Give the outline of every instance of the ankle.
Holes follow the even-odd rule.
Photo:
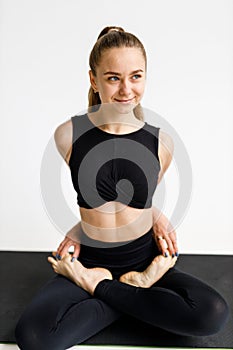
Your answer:
[[[107,271],[100,271],[103,269],[97,269],[90,269],[90,271],[86,271],[87,273],[82,276],[82,284],[85,290],[89,292],[92,295],[94,295],[95,290],[99,283],[105,280],[112,280],[113,278],[110,272],[106,270]]]

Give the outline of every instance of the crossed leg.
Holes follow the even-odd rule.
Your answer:
[[[124,313],[128,314],[150,324],[178,334],[191,335],[207,335],[215,333],[224,325],[228,315],[228,308],[224,299],[212,288],[194,277],[174,269],[170,270],[154,284],[149,288],[137,287],[112,279],[110,272],[102,268],[87,269],[78,262],[71,266],[79,269],[80,275],[73,277],[72,269],[67,272],[67,267],[62,263],[58,265],[64,268],[63,272],[68,274],[69,279],[60,274],[46,284],[39,292],[24,312],[16,327],[16,340],[20,348],[24,350],[63,350],[77,344],[81,343],[116,320]],[[80,287],[81,283],[86,289]]]
[[[94,296],[105,302],[120,312],[128,314],[150,324],[178,334],[187,335],[207,335],[216,333],[226,321],[228,313],[228,308],[224,299],[212,288],[203,282],[192,276],[181,272],[175,269],[168,271],[171,263],[166,263],[167,259],[158,261],[158,256],[146,270],[148,286],[140,286],[141,280],[134,277],[140,273],[135,272],[123,275],[125,281],[112,280],[110,272],[106,269],[100,268],[87,269],[78,261],[71,263],[69,254],[63,260],[58,262],[51,258],[49,260],[54,266],[55,271],[65,275],[73,280],[77,285],[81,286]],[[165,270],[163,276],[160,274]],[[129,276],[128,281],[125,277]]]
[[[78,286],[68,279],[58,274],[52,279],[41,289],[28,306],[21,317],[17,325],[15,334],[17,343],[20,349],[27,350],[63,350],[69,348],[74,345],[81,343],[109,325],[119,318],[122,314],[104,302],[92,296],[86,291]]]

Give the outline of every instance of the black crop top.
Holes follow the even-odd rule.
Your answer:
[[[112,134],[104,131],[94,125],[90,120],[86,114],[75,116],[71,118],[73,127],[73,140],[71,156],[69,163],[73,185],[77,193],[77,201],[79,206],[90,209],[99,207],[107,202],[114,201],[120,202],[128,206],[141,209],[152,207],[152,198],[157,185],[158,176],[160,169],[160,165],[158,155],[158,139],[159,129],[145,122],[142,128],[127,134]]]

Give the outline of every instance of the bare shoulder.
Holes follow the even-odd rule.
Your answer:
[[[159,135],[159,145],[158,152],[161,168],[161,170],[159,176],[159,181],[160,181],[163,175],[169,166],[171,162],[173,157],[174,147],[174,142],[172,138],[169,134],[162,130],[160,130]]]
[[[166,150],[168,151],[172,154],[173,154],[174,148],[174,143],[172,138],[169,134],[162,130],[160,130],[159,135],[159,142],[160,146],[164,149],[168,149]]]
[[[73,134],[72,121],[69,119],[57,127],[54,134],[54,137],[57,149],[66,162],[69,163],[69,160],[72,148],[72,136]]]

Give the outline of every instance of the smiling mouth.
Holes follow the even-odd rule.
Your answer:
[[[130,99],[123,100],[115,99],[116,102],[121,103],[125,103],[125,104],[133,102],[134,98]]]

